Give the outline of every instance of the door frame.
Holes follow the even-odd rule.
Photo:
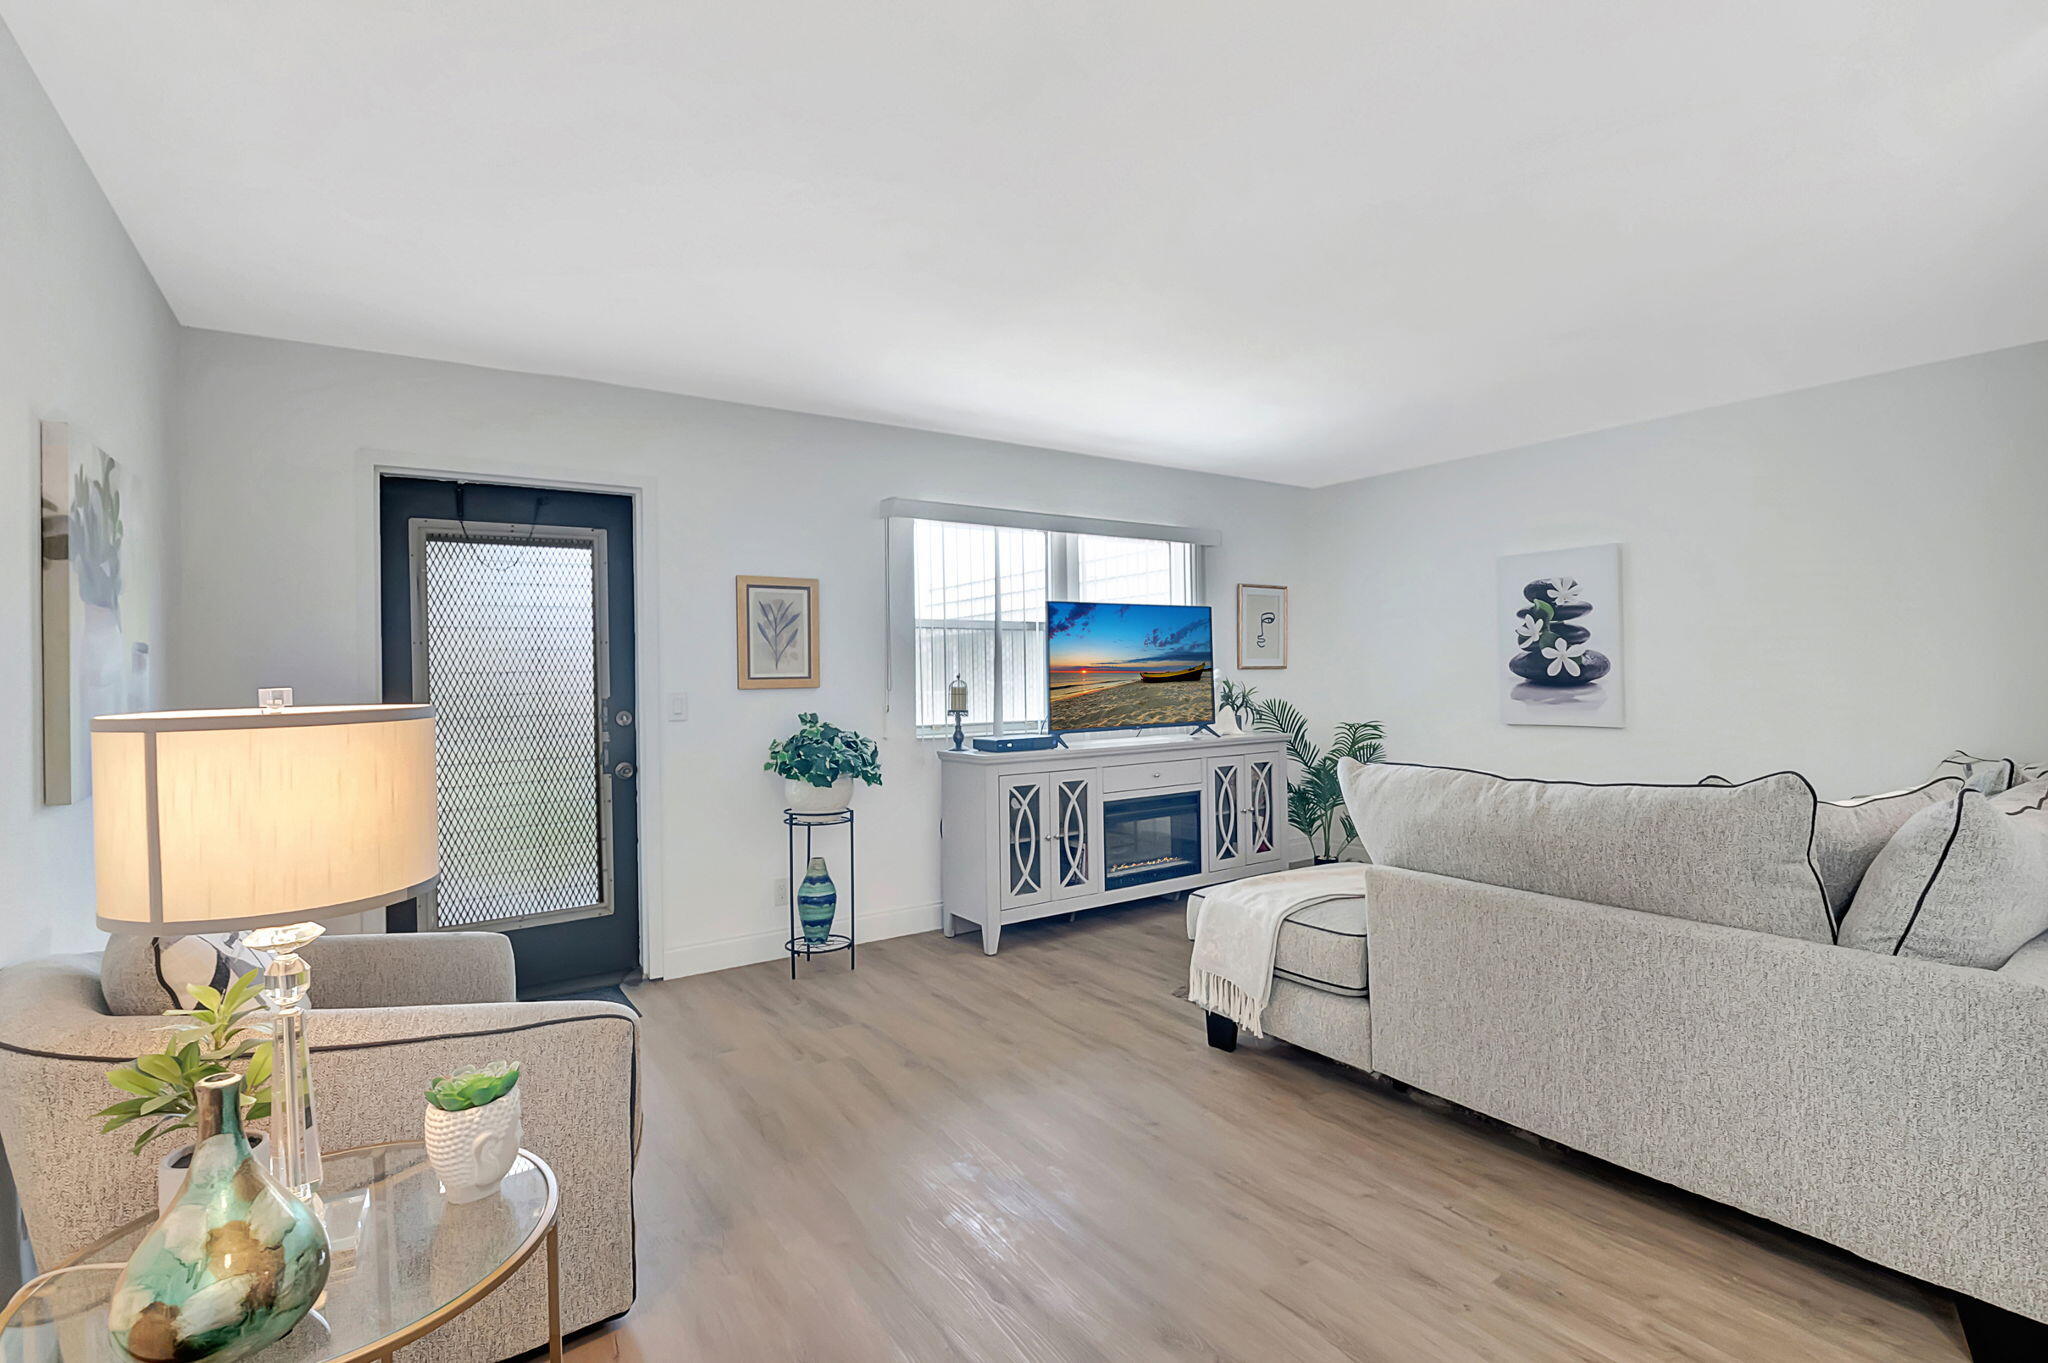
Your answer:
[[[659,589],[657,537],[650,529],[658,503],[658,479],[611,482],[591,479],[589,468],[549,467],[518,462],[461,461],[444,455],[440,462],[389,450],[359,449],[351,477],[357,514],[357,611],[362,695],[381,696],[381,600],[383,581],[380,537],[381,483],[384,476],[482,482],[623,496],[631,501],[633,530],[635,668],[643,722],[654,700],[665,718],[667,704],[659,689]],[[636,848],[640,877],[640,969],[646,979],[664,979],[670,930],[659,907],[674,843],[663,828],[665,741],[650,741],[644,729],[636,753],[640,837]],[[383,931],[382,911],[364,915],[363,931]]]

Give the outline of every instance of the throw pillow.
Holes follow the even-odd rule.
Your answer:
[[[1926,807],[1908,819],[1871,865],[1842,924],[1841,944],[1859,949],[1986,969],[2001,968],[2022,946],[2048,931],[2048,788],[2046,779],[1992,797],[1970,789]]]
[[[1813,856],[1827,893],[1830,909],[1837,923],[1848,912],[1857,889],[1874,860],[1906,822],[1925,807],[1954,798],[1964,787],[1960,777],[1941,778],[1913,790],[1817,805]]]
[[[1833,921],[1811,856],[1816,800],[1811,786],[1797,773],[1780,773],[1735,786],[1598,785],[1513,779],[1477,772],[1393,763],[1339,765],[1348,811],[1374,863],[1820,942],[1833,941]]]
[[[1953,776],[1960,779],[1966,787],[1990,795],[2000,794],[2019,783],[2018,769],[2013,759],[1980,757],[1957,750],[1939,764],[1934,773],[1935,780]]]
[[[223,989],[242,973],[263,968],[261,960],[241,944],[241,934],[158,938],[113,934],[101,959],[101,988],[110,1012],[122,1016],[144,1016],[196,1005],[191,986],[198,984]]]

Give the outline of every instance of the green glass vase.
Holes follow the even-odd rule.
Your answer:
[[[836,912],[838,898],[836,887],[829,874],[825,858],[815,856],[809,859],[806,875],[800,883],[797,892],[798,912],[804,940],[813,947],[827,942]]]
[[[126,1263],[109,1304],[109,1329],[116,1346],[139,1363],[225,1363],[246,1357],[283,1337],[304,1317],[325,1286],[330,1266],[325,1229],[308,1205],[279,1185],[252,1155],[241,1125],[241,1075],[226,1074],[199,1081],[196,1087],[197,1138],[184,1186]]]

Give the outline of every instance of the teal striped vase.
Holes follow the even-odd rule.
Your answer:
[[[798,913],[805,942],[814,946],[824,944],[828,939],[836,912],[838,897],[836,887],[829,874],[825,858],[814,856],[809,861],[807,871],[797,890]]]

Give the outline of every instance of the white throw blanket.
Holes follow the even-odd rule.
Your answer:
[[[1331,900],[1364,897],[1366,864],[1336,863],[1265,874],[1220,885],[1205,891],[1191,960],[1189,999],[1207,1011],[1229,1018],[1263,1038],[1262,1013],[1271,996],[1278,940],[1283,922],[1297,911]]]

